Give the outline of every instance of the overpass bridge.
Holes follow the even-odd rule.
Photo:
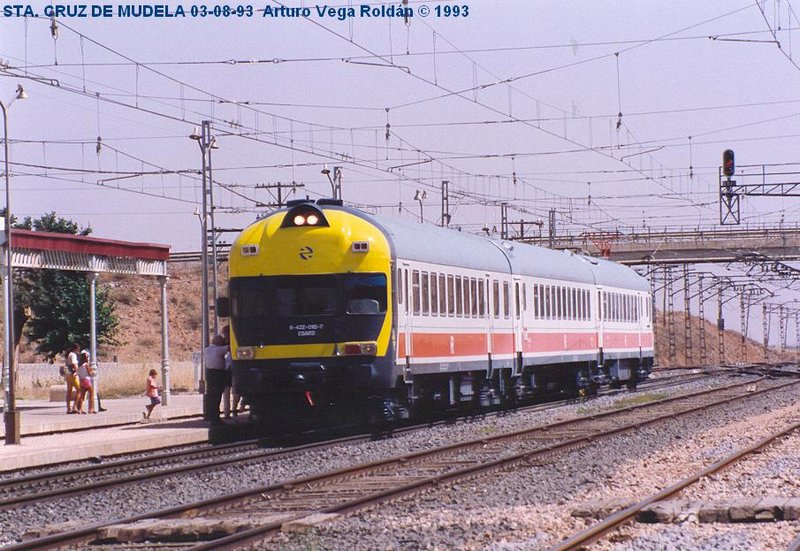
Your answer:
[[[602,256],[626,265],[647,265],[721,263],[761,260],[800,261],[800,226],[772,227],[721,229],[660,230],[652,229],[632,229],[628,231],[588,232],[576,235],[556,236],[552,242],[553,248],[580,251],[595,256]],[[552,243],[547,236],[522,240],[528,243],[548,247]]]

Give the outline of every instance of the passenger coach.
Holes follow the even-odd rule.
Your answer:
[[[251,405],[254,418],[289,424],[301,419],[314,423],[343,412],[377,420],[401,419],[421,408],[450,407],[465,403],[485,406],[533,399],[544,394],[594,390],[599,384],[634,385],[649,374],[653,361],[652,302],[646,280],[630,269],[608,261],[440,228],[370,215],[325,199],[316,202],[298,200],[254,223],[241,233],[231,248],[229,301],[234,387]]]

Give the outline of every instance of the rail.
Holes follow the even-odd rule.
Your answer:
[[[196,551],[208,549],[231,549],[262,540],[288,522],[296,521],[314,513],[330,513],[351,511],[439,485],[528,460],[532,457],[556,454],[588,445],[600,438],[628,432],[644,426],[779,389],[798,384],[798,380],[780,384],[764,378],[768,386],[752,393],[753,380],[593,415],[441,447],[267,486],[118,521],[132,524],[146,518],[178,519],[190,517],[192,521],[234,516],[241,519],[253,518],[252,527],[240,526],[235,534],[192,547]],[[9,551],[54,548],[69,542],[81,544],[109,537],[101,531],[112,522],[8,546]],[[106,539],[103,544],[110,549],[110,542]]]

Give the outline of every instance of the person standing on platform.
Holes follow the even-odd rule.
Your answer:
[[[66,385],[66,414],[78,413],[78,399],[80,391],[80,385],[77,373],[79,365],[79,360],[78,355],[80,347],[77,343],[73,343],[66,355],[65,364],[61,374],[64,378]]]
[[[96,398],[97,402],[97,409],[95,413],[98,411],[103,412],[107,410],[101,406],[101,399],[99,394],[96,390],[97,385],[96,382],[96,363],[94,367],[91,368],[91,376],[92,391]],[[91,365],[91,355],[88,349],[84,348],[81,352],[81,354],[85,354],[90,365]],[[92,406],[93,408],[94,401],[92,401]]]
[[[90,414],[96,413],[94,406],[94,393],[91,378],[93,374],[93,370],[89,362],[89,354],[84,350],[80,355],[80,365],[78,366],[77,373],[80,383],[79,396],[77,400],[77,409],[81,414],[85,413],[84,408],[84,400],[88,397],[88,409]]]
[[[207,415],[206,419],[213,424],[220,423],[220,402],[226,387],[230,387],[231,373],[226,367],[225,356],[229,348],[229,326],[225,326],[219,335],[214,336],[209,346],[204,350],[206,374],[206,393],[204,397],[206,401],[204,409]]]

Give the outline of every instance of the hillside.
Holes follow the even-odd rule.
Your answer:
[[[101,360],[127,362],[157,361],[161,355],[160,324],[160,286],[155,278],[107,275],[100,278],[101,282],[111,287],[111,297],[117,302],[117,314],[120,320],[119,346],[101,348],[99,355]],[[190,361],[192,352],[200,349],[200,263],[171,263],[168,290],[170,356],[173,361]],[[691,324],[693,351],[689,363],[686,358],[683,314],[677,311],[674,323],[676,335],[675,362],[669,362],[668,341],[664,316],[659,312],[657,332],[657,360],[659,365],[670,366],[698,365],[700,361],[699,336],[701,330],[705,331],[708,363],[719,363],[717,327],[710,322],[693,316]],[[763,361],[763,346],[752,340],[746,341],[746,358],[742,355],[741,334],[731,331],[724,331],[726,363]],[[22,346],[20,360],[25,363],[42,362],[31,346]],[[226,280],[227,266],[223,264],[219,273],[222,285]],[[773,350],[769,352],[771,362],[778,359],[778,353]]]

